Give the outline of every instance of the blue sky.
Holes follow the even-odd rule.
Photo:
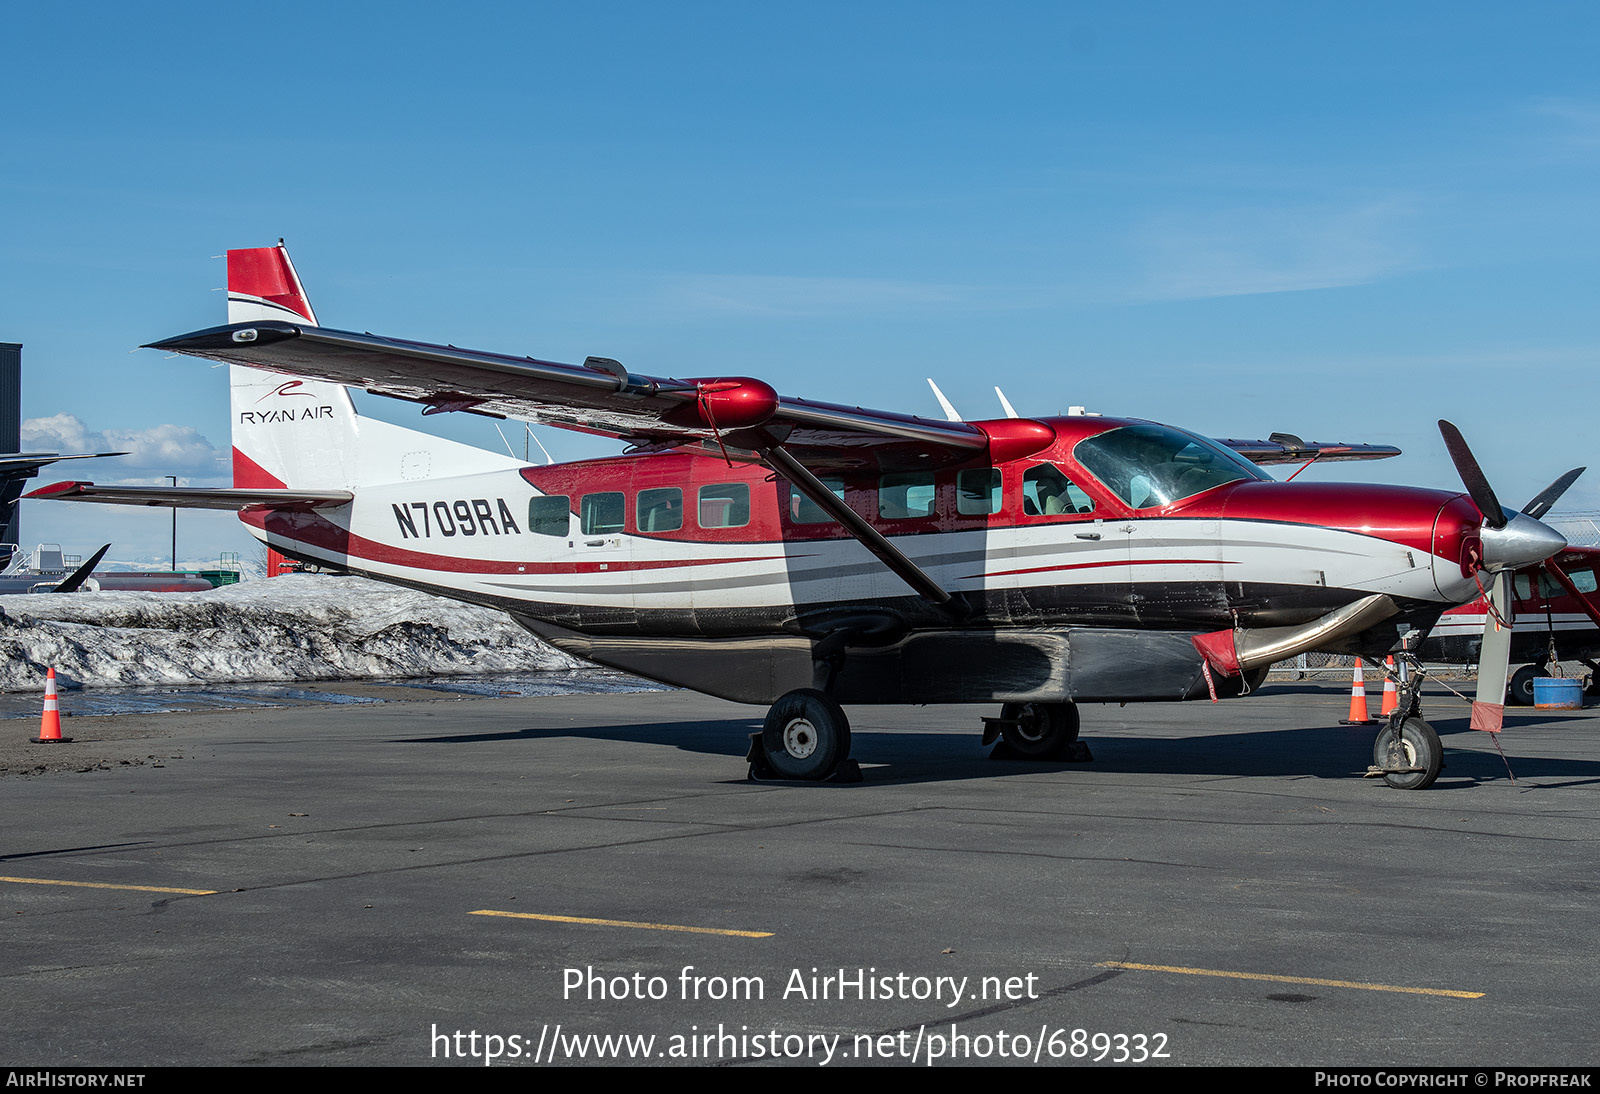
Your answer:
[[[1075,403],[1233,437],[1287,430],[1309,438],[1400,444],[1402,459],[1306,475],[1456,486],[1433,421],[1457,421],[1508,504],[1520,504],[1567,467],[1597,461],[1564,507],[1600,509],[1600,463],[1590,445],[1600,279],[1600,8],[1576,4],[673,4],[268,5],[11,5],[0,183],[0,340],[24,342],[24,410],[37,441],[133,443],[137,456],[71,471],[99,481],[223,481],[228,441],[225,370],[132,347],[223,320],[223,250],[287,240],[324,324],[573,362],[600,353],[646,373],[757,375],[786,393],[938,416],[927,375],[970,417],[997,416],[996,382],[1024,413],[1050,414]],[[115,558],[166,554],[168,513],[26,502],[23,535],[86,551],[112,537]],[[251,543],[226,515],[180,514],[180,555],[191,561]],[[541,430],[558,459],[611,451],[588,437]],[[499,448],[488,422],[456,415],[428,426]],[[363,411],[420,426],[416,408],[367,397]]]

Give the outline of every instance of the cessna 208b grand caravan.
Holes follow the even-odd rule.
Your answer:
[[[1089,415],[944,422],[782,396],[761,380],[736,376],[677,379],[636,374],[607,357],[570,365],[322,328],[283,246],[228,252],[229,324],[160,341],[153,347],[232,364],[233,489],[147,489],[60,482],[30,497],[237,509],[257,537],[288,556],[504,610],[542,639],[587,660],[736,701],[771,705],[751,760],[787,778],[826,779],[850,753],[846,704],[1004,703],[990,727],[1025,757],[1058,756],[1077,740],[1079,702],[1192,700],[1251,692],[1273,662],[1313,649],[1381,656],[1402,634],[1479,595],[1482,577],[1551,557],[1566,541],[1537,520],[1571,476],[1541,495],[1535,515],[1503,512],[1458,433],[1441,423],[1470,495],[1408,487],[1276,482],[1258,464],[1385,457],[1397,448],[1212,439],[1152,422]],[[624,456],[542,467],[356,415],[347,387],[421,403],[425,413],[468,411],[571,428],[631,442]],[[1443,755],[1436,734],[1416,717],[1397,717],[1380,732],[1373,771],[1400,788],[1432,783]],[[1481,705],[1496,727],[1504,684]]]

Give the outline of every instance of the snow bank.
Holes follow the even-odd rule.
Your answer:
[[[66,682],[100,686],[399,677],[571,669],[582,663],[540,642],[501,613],[355,577],[289,575],[193,594],[91,592],[0,596],[0,691],[40,691],[49,666]]]

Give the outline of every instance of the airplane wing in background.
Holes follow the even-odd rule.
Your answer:
[[[1268,440],[1219,439],[1219,442],[1256,464],[1263,465],[1296,463],[1309,461],[1324,462],[1383,459],[1401,455],[1401,450],[1393,446],[1343,443],[1305,442],[1295,435],[1284,433],[1272,433]]]

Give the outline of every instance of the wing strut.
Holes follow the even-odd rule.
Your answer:
[[[956,618],[963,618],[970,611],[964,601],[941,586],[827,487],[780,445],[772,445],[759,450],[765,462],[788,480],[810,500],[848,530],[852,536],[872,553],[923,598]]]

